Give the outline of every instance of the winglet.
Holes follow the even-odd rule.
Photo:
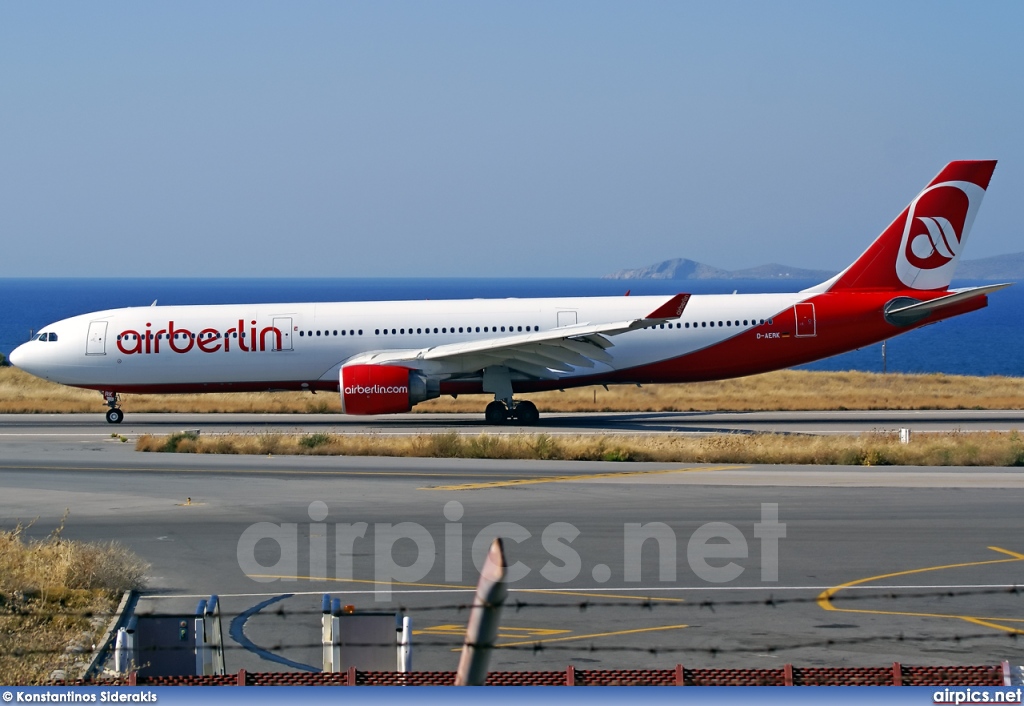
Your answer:
[[[684,293],[679,293],[673,297],[657,309],[644,318],[647,319],[675,319],[681,316],[692,294]]]

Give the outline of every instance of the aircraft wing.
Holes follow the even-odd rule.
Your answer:
[[[486,367],[502,365],[535,378],[557,379],[560,373],[570,373],[575,368],[593,368],[598,363],[610,363],[612,359],[606,349],[614,345],[608,337],[661,324],[681,316],[690,298],[690,294],[677,294],[649,314],[635,319],[600,323],[584,323],[547,330],[443,345],[420,349],[382,351],[366,353],[347,361],[346,365],[355,363],[393,365],[407,365],[429,374],[455,374],[476,372]]]

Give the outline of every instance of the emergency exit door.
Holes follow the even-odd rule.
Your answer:
[[[812,337],[816,336],[816,324],[814,303],[798,303],[794,306],[796,322],[796,337]]]
[[[94,321],[89,324],[86,355],[105,355],[105,341],[108,322],[104,321]]]

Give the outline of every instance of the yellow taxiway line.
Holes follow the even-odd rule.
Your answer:
[[[837,593],[845,589],[881,580],[910,575],[952,569],[982,566],[1024,561],[1024,554],[997,547],[991,546],[987,549],[1006,555],[1011,558],[978,561],[927,567],[884,574],[860,579],[835,586],[824,591],[817,597],[817,603],[823,610],[849,613],[952,619],[960,620],[977,625],[1014,634],[1024,634],[1024,630],[1015,627],[998,624],[1001,622],[1024,622],[1020,619],[952,614],[845,608],[838,607],[832,602]]]
[[[704,467],[612,472],[555,476],[538,476],[525,478],[450,485],[424,487],[419,490],[434,490],[453,491],[476,490],[492,488],[551,483],[588,481],[597,479],[618,478],[683,473],[694,473],[744,469],[748,466],[735,465],[737,466],[710,466]]]

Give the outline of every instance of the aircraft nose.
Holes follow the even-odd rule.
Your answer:
[[[23,344],[10,353],[8,360],[12,366],[21,368],[25,361],[26,356],[25,345]]]

